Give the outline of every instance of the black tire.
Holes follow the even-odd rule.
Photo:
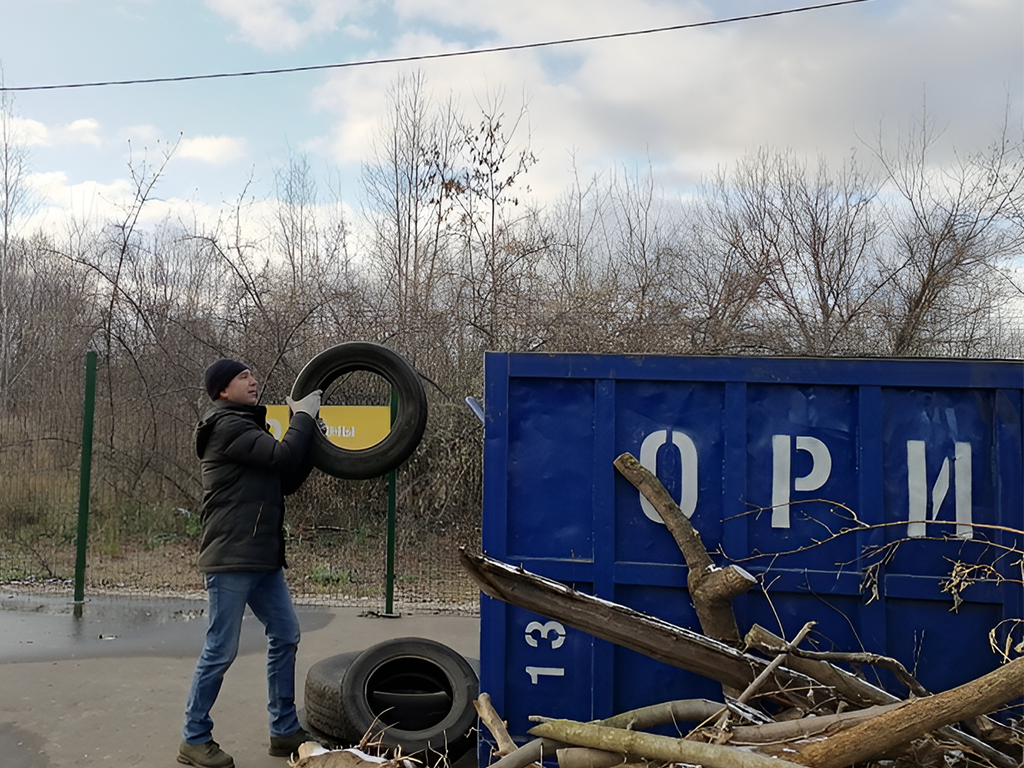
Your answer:
[[[341,683],[350,665],[363,651],[356,651],[333,656],[313,664],[307,672],[304,690],[304,708],[308,726],[323,736],[349,744],[358,742],[362,735],[348,717],[341,700]]]
[[[446,754],[463,746],[477,718],[473,704],[479,685],[477,673],[467,660],[443,644],[421,638],[401,638],[380,643],[358,654],[341,654],[313,665],[307,675],[305,693],[306,717],[311,727],[341,741],[356,743],[367,733],[380,734],[381,742],[388,747],[400,747],[406,755],[427,750]]]
[[[331,347],[312,358],[298,374],[291,391],[291,398],[298,399],[317,389],[325,389],[341,376],[356,371],[366,371],[379,375],[391,384],[398,396],[398,408],[389,435],[377,444],[362,450],[348,450],[335,445],[323,434],[315,432],[311,448],[314,465],[323,472],[344,479],[366,479],[381,476],[401,465],[414,452],[422,437],[427,419],[427,402],[424,386],[416,370],[401,356],[384,346],[370,342],[348,342]]]

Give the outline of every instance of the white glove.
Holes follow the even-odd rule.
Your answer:
[[[322,390],[318,389],[311,392],[299,400],[293,400],[290,396],[286,397],[286,401],[289,407],[294,414],[301,413],[306,413],[315,419],[321,404]]]

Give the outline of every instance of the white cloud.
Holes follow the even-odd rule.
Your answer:
[[[1022,10],[1010,3],[987,0],[912,0],[898,7],[850,7],[604,41],[431,63],[423,67],[432,85],[451,84],[457,92],[481,94],[487,81],[502,84],[510,96],[524,89],[530,101],[533,145],[543,161],[530,174],[531,182],[561,172],[570,149],[584,168],[651,162],[671,177],[666,183],[685,185],[759,147],[791,148],[811,158],[820,153],[839,161],[864,142],[871,143],[882,122],[894,133],[921,115],[924,104],[959,148],[977,149],[991,141],[1009,96],[1012,115],[1021,115]],[[420,44],[420,51],[453,49],[453,37],[475,33],[479,45],[499,45],[677,25],[772,9],[737,2],[724,9],[707,3],[595,0],[582,18],[565,0],[520,0],[513,15],[490,3],[467,15],[460,0],[396,0],[396,10],[407,24],[448,24],[447,40]],[[352,144],[354,124],[347,117],[355,101],[325,88],[322,94],[345,104],[337,134],[346,148]],[[357,88],[358,99],[371,95]]]
[[[435,22],[463,29],[473,29],[485,32],[507,43],[523,43],[562,38],[572,38],[678,24],[709,17],[710,13],[698,3],[675,0],[631,0],[627,3],[617,0],[588,0],[584,14],[577,0],[517,0],[514,13],[509,13],[508,5],[500,3],[477,3],[468,13],[464,0],[395,0],[395,12],[404,22]]]
[[[122,220],[136,202],[137,189],[127,178],[104,184],[93,180],[72,184],[63,172],[33,174],[28,179],[28,185],[40,203],[26,220],[18,224],[23,229],[37,228],[53,233],[100,227],[107,222]],[[204,202],[173,197],[167,198],[151,197],[145,204],[140,220],[143,224],[153,224],[168,220],[192,223],[196,230],[215,230],[218,224],[233,216],[233,203],[208,204]],[[269,203],[261,203],[244,208],[241,224],[247,233],[257,236],[262,233]]]
[[[357,0],[207,0],[207,5],[218,14],[236,25],[239,38],[263,50],[272,51],[293,50],[309,37],[334,31],[342,20],[361,4]]]
[[[42,202],[44,206],[64,206],[68,201],[65,193],[68,185],[67,173],[60,171],[45,173],[32,173],[26,179],[26,185],[33,195]]]
[[[56,143],[85,143],[97,146],[101,143],[98,133],[100,127],[98,121],[88,118],[76,120],[60,128],[55,131]]]
[[[70,217],[81,223],[92,224],[120,216],[122,212],[121,204],[132,199],[133,192],[130,182],[122,179],[107,185],[92,181],[75,184],[70,184],[65,172],[33,173],[28,179],[28,186],[35,194],[40,203],[26,224],[52,231],[61,231]]]
[[[124,171],[124,147],[154,158],[180,140],[159,194],[231,199],[246,184],[238,158],[253,159],[253,187],[272,195],[273,166],[286,145],[335,163],[348,200],[358,197],[359,171],[386,116],[386,92],[399,75],[421,69],[437,103],[453,95],[468,118],[497,91],[503,91],[505,113],[514,116],[524,95],[529,100],[530,144],[540,161],[525,178],[541,199],[551,199],[570,184],[574,166],[582,179],[614,169],[644,169],[649,157],[656,178],[669,194],[687,190],[700,177],[760,147],[790,148],[811,160],[820,152],[835,167],[857,146],[862,158],[880,128],[889,140],[904,133],[927,105],[947,141],[964,153],[981,150],[995,139],[1008,100],[1011,127],[1019,128],[1024,107],[1023,5],[1005,0],[905,0],[901,3],[868,3],[752,21],[556,47],[250,80],[97,92],[95,100],[79,102],[68,96],[69,112],[50,107],[17,124],[38,170],[65,169],[72,179],[113,178]],[[223,71],[402,56],[653,28],[771,10],[792,4],[777,0],[628,0],[517,0],[515,4],[452,0],[204,0],[226,22],[204,25],[197,52],[214,50],[226,24],[237,39],[271,53],[250,50],[233,65],[197,57],[196,69]],[[97,184],[95,193],[76,185],[74,195],[113,198],[114,188]],[[229,99],[255,93],[250,109],[228,109]],[[268,119],[259,118],[278,103],[289,105]],[[97,119],[78,119],[82,102]]]
[[[185,138],[181,140],[177,153],[178,157],[195,159],[205,162],[216,164],[224,164],[232,162],[244,156],[247,141],[243,138],[222,136],[200,136],[192,138]]]
[[[352,24],[346,24],[343,28],[344,34],[351,38],[361,40],[370,40],[377,38],[377,32],[373,29],[364,25]]]
[[[333,73],[326,82],[314,91],[313,107],[337,116],[331,139],[327,142],[332,148],[332,159],[345,165],[369,159],[369,149],[388,113],[388,93],[400,75],[407,76],[415,69],[411,65],[400,69],[385,67],[352,68]],[[471,121],[475,122],[479,105],[484,106],[500,95],[505,115],[517,115],[522,102],[524,83],[543,82],[545,76],[535,56],[528,54],[501,54],[481,58],[437,60],[425,68],[427,97],[438,106],[452,98]],[[432,35],[410,33],[399,37],[385,55],[406,56],[425,51],[453,48],[453,44]],[[525,125],[520,138],[525,137]]]
[[[100,125],[96,120],[89,118],[78,119],[62,126],[50,127],[39,121],[14,116],[12,124],[14,140],[28,147],[38,146],[49,147],[71,144],[89,144],[97,147],[102,143],[99,134]]]
[[[121,142],[128,142],[138,147],[147,147],[154,146],[160,143],[161,137],[161,131],[155,126],[146,124],[126,126],[118,131],[118,137]]]
[[[11,136],[15,142],[28,147],[37,146],[47,146],[49,133],[45,125],[40,121],[14,116],[11,121]]]

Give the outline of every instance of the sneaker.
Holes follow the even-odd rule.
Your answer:
[[[288,736],[271,736],[270,742],[269,755],[277,757],[290,757],[293,753],[297,751],[299,746],[308,741],[317,741],[308,732],[301,728]]]
[[[201,744],[190,744],[184,741],[181,742],[177,759],[179,763],[194,766],[198,768],[234,768],[233,758],[221,749],[219,745],[213,739]]]

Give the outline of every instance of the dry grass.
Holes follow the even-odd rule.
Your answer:
[[[330,605],[365,606],[368,610],[383,611],[385,602],[386,562],[383,542],[374,535],[348,537],[343,542],[336,536],[312,535],[289,540],[287,578],[296,602]],[[157,541],[138,539],[123,540],[115,551],[96,545],[88,552],[85,585],[87,591],[176,596],[203,597],[205,592],[202,576],[197,569],[198,542],[183,537]],[[427,611],[435,612],[474,613],[478,610],[477,590],[458,564],[457,549],[460,542],[442,537],[431,537],[427,540],[400,541],[396,552],[394,604],[404,612]],[[50,590],[72,590],[76,554],[72,544],[55,544],[45,541],[29,549],[23,546],[0,549],[0,582]]]

